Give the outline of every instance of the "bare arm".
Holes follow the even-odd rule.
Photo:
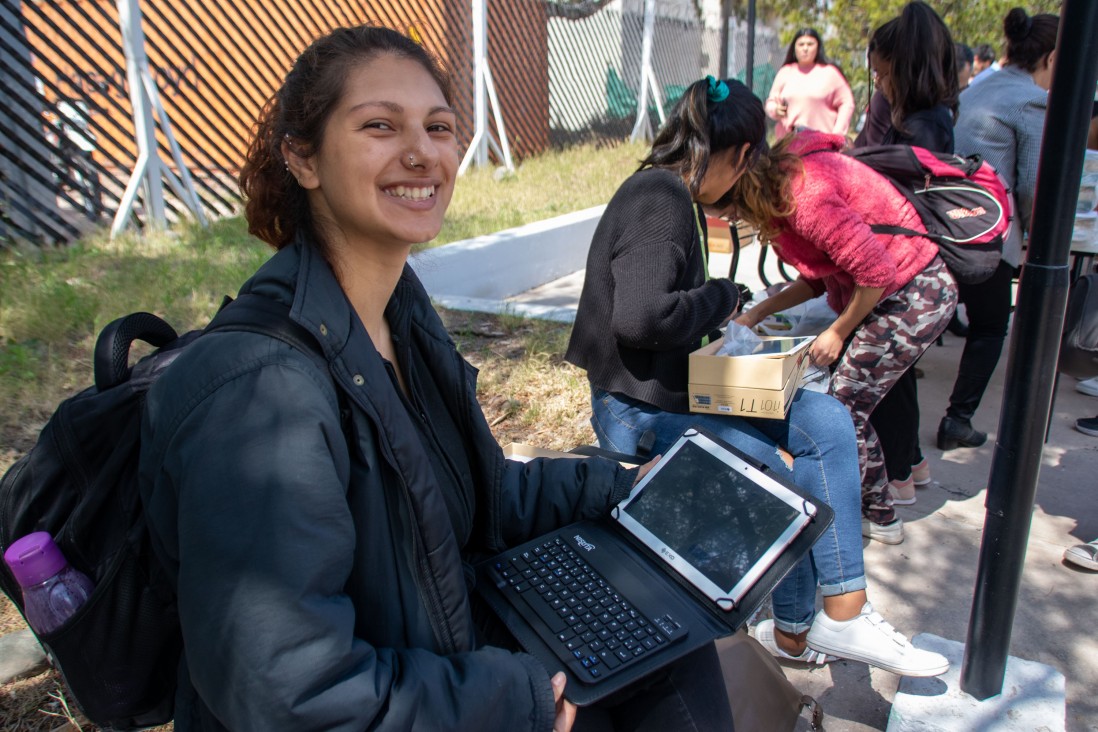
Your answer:
[[[735,319],[737,323],[752,328],[757,325],[768,316],[786,310],[811,299],[817,295],[808,283],[802,279],[798,279],[782,290],[759,303]]]
[[[885,288],[856,286],[851,300],[836,320],[816,338],[810,347],[810,356],[815,364],[825,367],[836,361],[842,352],[844,341],[873,309],[879,301]]]

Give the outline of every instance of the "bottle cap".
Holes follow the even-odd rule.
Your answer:
[[[4,554],[4,559],[21,587],[30,587],[44,581],[57,574],[67,566],[67,560],[52,539],[48,532],[34,532],[14,541]]]

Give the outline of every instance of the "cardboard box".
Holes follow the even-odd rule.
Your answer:
[[[747,387],[757,389],[784,390],[792,372],[807,368],[809,338],[802,345],[786,354],[770,356],[747,356],[735,357],[716,354],[725,341],[721,338],[689,354],[689,380],[691,387],[695,385]],[[769,342],[792,342],[792,338],[776,336],[760,339]]]
[[[708,244],[710,253],[731,253],[731,236],[730,227],[728,222],[718,218],[706,216],[706,226],[708,237]]]
[[[799,383],[809,364],[808,351],[809,339],[794,350],[782,355],[766,356],[722,356],[714,355],[724,342],[720,339],[689,354],[689,408],[692,413],[722,414],[779,419],[784,419]],[[769,341],[787,341],[791,339],[777,337],[762,339]]]
[[[732,253],[732,235],[729,222],[715,217],[707,216],[706,221],[709,249],[710,253]],[[756,230],[744,221],[735,222],[739,244],[742,247],[754,243],[756,239]]]
[[[808,361],[808,359],[791,359],[799,365],[791,372],[783,389],[770,389],[734,386],[709,385],[689,383],[689,408],[691,412],[777,419],[785,418]]]

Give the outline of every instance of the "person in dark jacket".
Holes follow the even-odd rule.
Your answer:
[[[605,515],[643,472],[605,459],[507,461],[476,402],[476,371],[461,357],[407,261],[412,245],[436,237],[453,190],[459,158],[447,78],[422,47],[394,30],[364,26],[334,30],[305,50],[261,116],[241,174],[249,230],[278,250],[240,290],[277,301],[319,341],[325,361],[262,334],[220,331],[203,337],[179,357],[149,392],[139,471],[152,543],[177,593],[183,643],[176,703],[176,730],[569,730],[577,709],[563,698],[564,675],[552,677],[534,657],[520,653],[471,592],[470,558],[502,550],[574,520]],[[632,727],[650,723],[664,729],[731,729],[731,712],[712,644],[638,686],[636,697],[623,702]],[[484,645],[485,637],[499,638],[507,648]],[[616,722],[623,716],[612,708],[601,711]]]
[[[904,7],[900,15],[883,24],[871,35],[868,51],[871,67],[889,112],[889,119],[878,144],[912,145],[936,152],[952,153],[954,149],[953,125],[960,85],[957,74],[957,48],[945,23],[931,7],[921,2],[911,2]],[[916,488],[931,484],[930,465],[922,453],[919,441],[920,415],[915,367],[907,370],[875,408],[870,419],[880,441],[889,480],[889,492],[895,504],[908,505],[916,502]],[[867,527],[871,533],[877,528],[871,524]]]
[[[686,427],[703,426],[833,507],[835,520],[812,550],[772,592],[774,617],[756,625],[755,636],[773,655],[819,665],[837,657],[861,661],[900,674],[918,676],[941,674],[949,667],[945,657],[915,648],[887,623],[868,600],[863,566],[858,448],[850,413],[838,400],[821,393],[798,390],[786,419],[753,419],[730,415],[688,412],[688,357],[739,311],[738,288],[730,280],[708,278],[706,235],[700,208],[717,204],[765,148],[765,118],[762,103],[742,83],[708,77],[690,85],[671,113],[639,168],[618,188],[600,220],[588,254],[586,276],[566,359],[586,370],[592,393],[592,425],[602,447],[632,455],[645,432],[655,435],[654,453],[663,452]],[[791,472],[778,455],[778,444],[794,457]],[[817,587],[823,596],[822,611],[816,612]],[[896,532],[902,539],[902,522],[894,518]]]

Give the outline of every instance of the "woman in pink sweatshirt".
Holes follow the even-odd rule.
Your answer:
[[[780,258],[796,268],[802,277],[736,319],[751,328],[767,317],[826,292],[828,303],[840,315],[813,343],[809,354],[817,366],[834,366],[829,392],[849,407],[857,433],[863,478],[863,534],[888,544],[902,542],[902,525],[891,506],[882,451],[869,417],[885,394],[945,328],[958,300],[956,282],[938,255],[937,245],[925,237],[873,233],[871,225],[882,224],[926,231],[914,207],[885,178],[857,160],[841,154],[846,139],[805,130],[780,142],[737,182],[728,195],[736,215],[759,228],[762,239],[769,240]]]
[[[805,28],[798,31],[788,49],[784,64],[777,73],[765,105],[766,114],[776,121],[776,137],[781,139],[795,129],[806,128],[839,135],[847,134],[855,106],[851,89],[842,72],[825,56],[823,43],[815,29]]]

